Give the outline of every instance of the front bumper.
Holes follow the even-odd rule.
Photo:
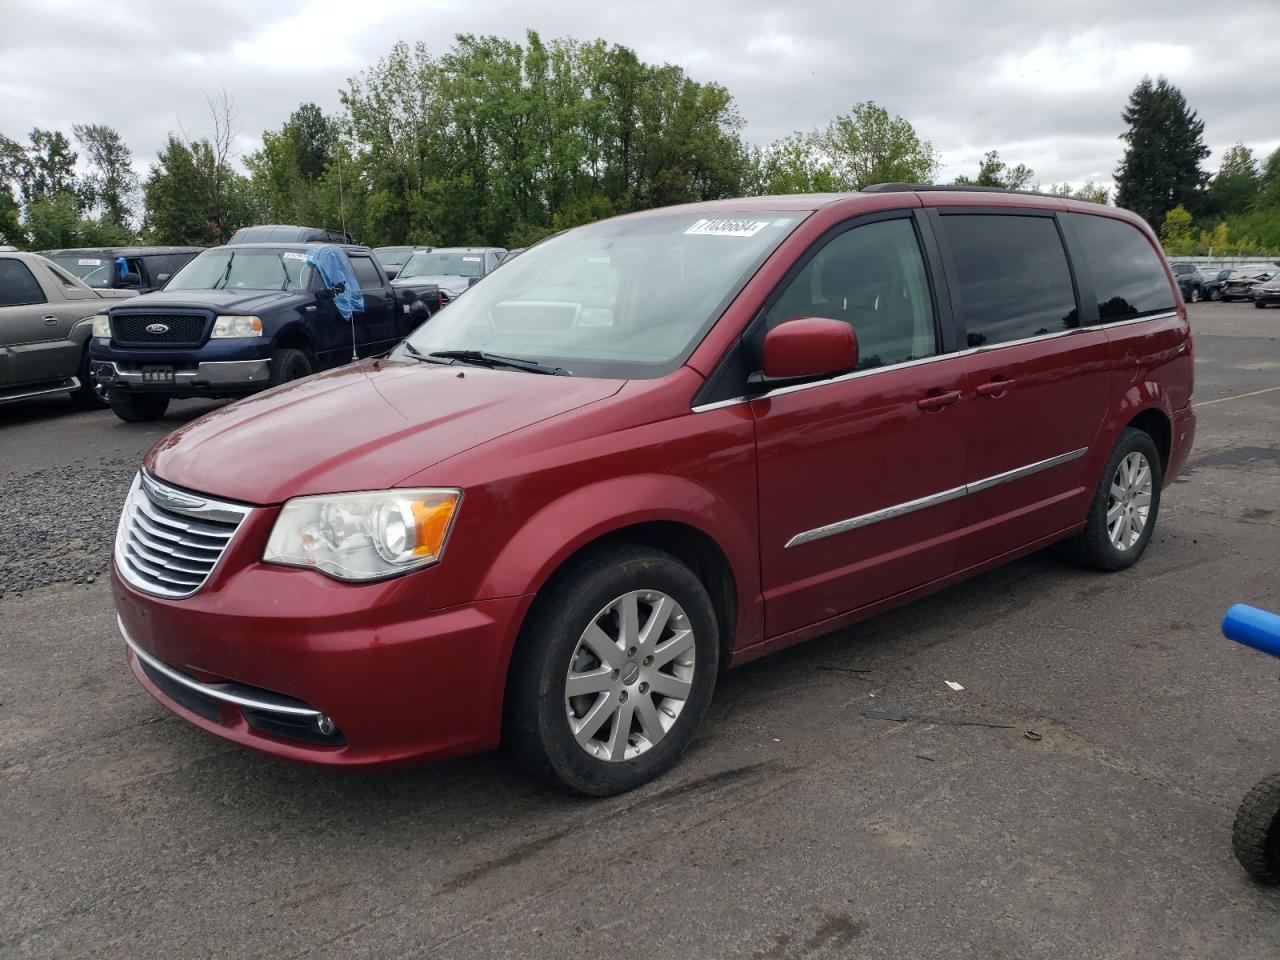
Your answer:
[[[276,510],[259,510],[238,534],[218,570],[198,593],[184,600],[167,600],[138,592],[123,582],[113,564],[113,593],[128,660],[137,679],[161,704],[195,725],[222,738],[288,759],[337,766],[379,766],[440,759],[493,748],[499,741],[507,661],[531,597],[502,598],[431,611],[422,609],[433,568],[381,583],[355,585],[336,582],[317,572],[265,565],[257,560]]]
[[[173,384],[148,382],[144,377],[143,368],[152,364],[99,361],[93,362],[93,375],[103,385],[147,390],[168,391],[186,391],[238,389],[251,390],[266,386],[270,380],[270,361],[266,359],[234,361],[207,361],[188,365],[184,368],[175,364]]]

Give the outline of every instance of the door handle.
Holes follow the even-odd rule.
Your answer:
[[[979,396],[997,398],[1004,395],[1016,385],[1016,381],[1009,379],[997,379],[981,384],[976,388],[976,392]]]
[[[45,325],[53,325],[57,323],[57,317],[52,315],[46,315],[42,318]]]
[[[959,402],[962,398],[961,392],[957,390],[924,397],[917,401],[918,408],[925,411],[934,412]]]

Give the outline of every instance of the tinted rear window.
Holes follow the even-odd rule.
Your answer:
[[[960,307],[969,347],[997,344],[1060,331],[1078,326],[1078,313],[1066,255],[1054,220],[1050,217],[963,214],[941,216],[940,221],[953,258],[959,284]]]
[[[1172,288],[1157,252],[1137,228],[1126,222],[1109,218],[1084,214],[1073,214],[1072,219],[1085,252],[1092,275],[1098,303],[1099,318],[1104,322],[1120,320],[1174,309],[1175,299]]]
[[[17,259],[7,258],[0,258],[0,306],[8,306],[42,303],[47,300],[38,282],[26,265]]]

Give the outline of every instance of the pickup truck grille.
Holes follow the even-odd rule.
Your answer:
[[[251,508],[239,504],[217,501],[170,487],[143,473],[138,473],[128,494],[117,532],[115,558],[118,571],[126,582],[144,592],[171,599],[188,598],[201,588],[213,571],[240,524]]]
[[[113,341],[120,346],[136,347],[141,346],[192,347],[201,345],[204,341],[208,319],[206,315],[197,314],[114,314],[110,321]]]

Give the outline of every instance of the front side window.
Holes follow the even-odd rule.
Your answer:
[[[1113,218],[1084,214],[1072,214],[1072,219],[1092,274],[1098,304],[1099,318],[1103,322],[1127,319],[1175,309],[1175,297],[1158,254],[1146,237],[1133,225]],[[1179,265],[1179,272],[1189,273],[1195,269],[1192,265]]]
[[[27,266],[19,260],[11,258],[0,258],[0,306],[14,306],[47,302],[46,298],[38,282]]]
[[[1080,321],[1066,254],[1054,220],[1050,217],[961,214],[940,216],[942,233],[950,249],[959,285],[958,300],[969,347],[1004,343],[1078,327]]]
[[[933,355],[937,352],[933,311],[923,259],[912,223],[908,218],[869,223],[846,231],[829,240],[787,285],[767,316],[769,328],[798,317],[822,317],[850,323],[858,343],[858,368],[865,369],[894,364]]]
[[[370,257],[353,256],[350,259],[356,278],[362,289],[378,289],[384,284]]]
[[[420,356],[440,351],[477,350],[553,364],[581,376],[650,378],[668,375],[681,364],[759,266],[806,214],[758,212],[726,214],[713,218],[695,213],[658,213],[603,221],[568,231],[537,244],[455,300],[409,337],[408,344]]]
[[[308,290],[314,269],[307,263],[305,252],[256,249],[249,250],[221,247],[198,255],[177,273],[166,285],[166,290],[228,290],[291,291]]]

